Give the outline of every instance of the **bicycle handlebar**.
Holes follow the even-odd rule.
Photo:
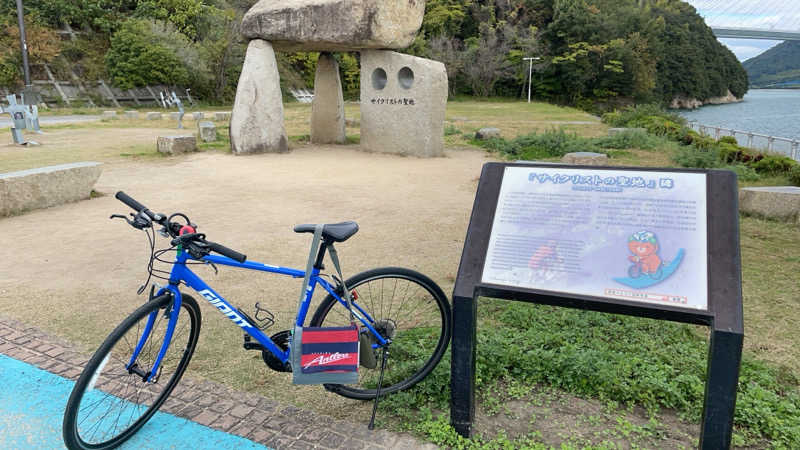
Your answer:
[[[240,263],[244,263],[246,260],[246,255],[240,253],[224,246],[216,243],[207,241],[210,250],[214,252],[222,255],[237,261]]]
[[[118,191],[114,197],[119,200],[137,212],[143,212],[152,219],[155,219],[155,215],[146,207],[122,191]]]
[[[146,214],[150,219],[165,226],[167,230],[173,233],[172,229],[174,228],[171,223],[167,223],[167,217],[161,214],[155,214],[146,207],[122,191],[118,191],[114,197],[119,200],[137,212]],[[217,243],[200,238],[200,242],[206,244],[209,250],[242,263],[246,262],[246,255],[243,254]]]

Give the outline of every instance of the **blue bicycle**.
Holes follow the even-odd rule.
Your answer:
[[[67,404],[63,425],[64,441],[69,449],[100,449],[117,447],[136,433],[164,403],[183,375],[193,354],[200,333],[201,313],[197,301],[180,290],[181,285],[189,286],[244,332],[244,349],[261,351],[264,362],[273,370],[291,372],[290,332],[285,330],[269,336],[264,332],[274,321],[274,316],[259,303],[253,316],[233,306],[192,271],[189,265],[229,266],[307,279],[307,287],[295,320],[296,326],[304,325],[315,289],[319,284],[327,294],[317,308],[310,322],[311,326],[344,326],[350,324],[351,316],[344,299],[344,285],[350,294],[353,315],[360,330],[360,366],[358,383],[351,385],[325,385],[326,389],[346,397],[365,400],[411,387],[427,376],[441,359],[449,342],[451,330],[450,307],[442,290],[426,276],[412,270],[391,267],[369,270],[342,282],[341,274],[323,275],[323,258],[328,254],[340,273],[334,243],[344,242],[358,231],[356,222],[295,226],[295,232],[315,232],[321,242],[309,257],[309,268],[305,271],[248,261],[245,255],[206,239],[184,213],[176,213],[169,216],[155,213],[124,193],[119,191],[115,197],[136,211],[131,217],[112,215],[125,220],[136,229],[147,231],[151,252],[147,279],[139,293],[149,284],[151,276],[169,280],[166,286],[150,290],[149,299],[113,330],[89,361],[76,383]],[[171,239],[169,248],[155,250],[156,226],[160,226],[159,234]],[[156,261],[172,264],[171,271],[162,271],[154,267]],[[382,368],[376,363],[381,352],[384,356]],[[388,347],[392,352],[388,363],[385,357]],[[175,253],[174,259],[164,259],[167,253]]]

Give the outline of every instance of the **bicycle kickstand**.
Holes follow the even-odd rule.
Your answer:
[[[368,427],[369,430],[374,430],[374,423],[381,391],[382,382],[383,382],[385,366],[388,355],[388,346],[384,346],[383,350],[379,380],[376,391],[376,395],[372,413],[370,421]]]

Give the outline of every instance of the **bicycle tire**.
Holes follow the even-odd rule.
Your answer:
[[[358,294],[355,300],[373,318],[381,332],[386,332],[392,325],[394,329],[381,395],[408,389],[424,379],[435,367],[441,359],[449,343],[451,332],[451,309],[446,297],[439,286],[425,275],[409,269],[386,267],[371,270],[357,274],[346,281],[347,289]],[[359,382],[354,385],[325,385],[326,389],[348,398],[367,400],[375,398],[382,351],[377,348],[376,355],[379,364],[373,369],[359,366]],[[348,324],[350,319],[346,307],[333,308],[339,302],[329,294],[318,307],[311,321],[311,326],[339,326]],[[394,305],[395,295],[403,295],[399,305]],[[401,327],[410,321],[413,326],[407,329]],[[422,322],[426,315],[430,320],[429,325]],[[365,327],[361,326],[361,332],[365,333]],[[390,292],[392,298],[386,299]]]
[[[195,299],[187,295],[182,295],[182,308],[168,349],[155,382],[144,383],[141,376],[129,372],[126,366],[150,315],[155,313],[155,321],[149,338],[142,348],[136,363],[146,371],[151,367],[161,346],[168,321],[166,315],[173,303],[172,295],[161,295],[142,305],[114,329],[88,362],[73,389],[66,407],[63,423],[63,438],[68,449],[106,449],[118,446],[134,435],[155,413],[165,401],[181,378],[193,354],[199,335],[201,319],[200,309]],[[107,435],[105,428],[112,423],[114,428]],[[108,405],[108,411],[98,410]],[[128,336],[131,331],[136,336]],[[173,371],[171,377],[167,371]]]

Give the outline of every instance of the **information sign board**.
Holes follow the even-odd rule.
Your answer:
[[[482,276],[483,283],[629,300],[657,304],[667,304],[702,310],[707,309],[707,272],[706,175],[700,173],[624,171],[536,167],[505,167]]]
[[[453,324],[451,374],[451,423],[460,434],[470,436],[474,419],[477,301],[482,296],[706,325],[711,328],[700,446],[707,449],[726,448],[730,445],[743,337],[737,189],[736,175],[731,171],[577,166],[558,164],[518,163],[486,163],[481,174],[453,294]]]

